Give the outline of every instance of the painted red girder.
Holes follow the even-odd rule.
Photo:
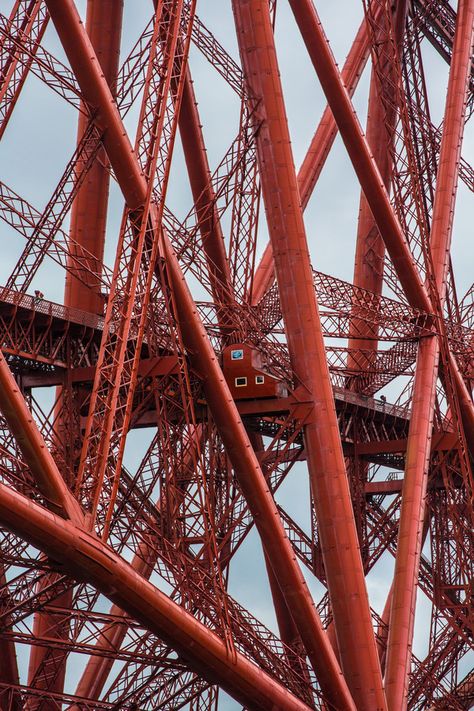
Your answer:
[[[212,709],[219,709],[219,686],[248,709],[464,709],[471,703],[473,682],[464,657],[473,646],[472,561],[474,556],[471,460],[474,444],[472,288],[459,304],[451,248],[457,177],[474,191],[473,169],[461,155],[463,127],[472,112],[473,0],[460,0],[457,14],[445,0],[363,2],[364,18],[340,73],[312,0],[288,0],[302,38],[328,103],[296,175],[277,60],[279,8],[267,0],[229,0],[226,9],[235,20],[242,69],[196,13],[205,0],[155,0],[149,3],[150,20],[121,65],[122,1],[88,0],[85,28],[72,0],[17,0],[0,15],[0,141],[18,140],[16,118],[34,76],[78,117],[77,144],[42,210],[0,179],[0,217],[26,241],[0,299],[0,709]],[[315,270],[311,264],[303,216],[339,132],[362,189],[353,284]],[[269,596],[281,640],[229,593],[254,525],[263,549]],[[227,87],[236,116],[232,142],[220,162],[206,144],[207,126],[194,47]],[[240,396],[226,365],[232,347],[252,349],[255,368],[245,375],[281,381],[275,397]],[[430,68],[423,56],[427,41],[451,64],[444,123],[435,128],[430,117]],[[47,256],[67,275],[63,305],[30,293],[41,281]],[[417,588],[432,605],[423,660],[411,653]],[[351,101],[369,56],[372,62],[367,130],[364,136]],[[116,180],[125,204],[117,246],[109,244],[117,203],[108,200],[110,179]],[[184,218],[171,205],[175,181],[188,182],[192,205]],[[366,592],[380,569],[387,578],[387,598],[378,611]],[[306,520],[295,514],[291,482],[306,477]],[[56,31],[67,59],[59,60],[48,46]],[[390,585],[384,555],[395,558],[395,573]],[[136,449],[136,464],[124,467],[124,456]],[[134,148],[125,125],[136,125]],[[116,252],[114,270],[106,263],[112,247]],[[308,585],[300,566],[319,586]],[[319,602],[309,589],[322,590]]]

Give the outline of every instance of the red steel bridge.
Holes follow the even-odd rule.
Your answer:
[[[21,184],[0,183],[1,230],[19,233],[20,257],[0,288],[0,710],[217,710],[221,689],[246,709],[398,711],[403,709],[468,710],[474,704],[473,643],[473,497],[474,409],[473,400],[474,288],[459,290],[450,254],[457,185],[474,192],[474,171],[462,147],[463,130],[474,108],[473,36],[474,0],[363,0],[362,19],[343,67],[337,66],[313,0],[234,0],[230,1],[240,56],[231,56],[200,17],[197,0],[154,0],[147,9],[149,20],[129,52],[120,52],[122,33],[129,38],[121,0],[87,0],[87,17],[81,18],[73,0],[11,0],[0,4],[0,139],[14,135],[20,105],[33,77],[68,105],[78,140],[44,209],[30,203]],[[303,213],[339,135],[361,186],[352,284],[324,273],[310,259]],[[275,43],[280,3],[289,6],[327,102],[299,171],[295,170]],[[198,51],[235,95],[237,134],[220,161],[208,159],[188,57]],[[261,545],[278,633],[269,629],[230,594],[229,578],[241,545],[252,530]],[[430,88],[437,80],[424,59],[426,47],[445,61],[448,79],[442,123],[437,126],[430,113]],[[307,522],[293,520],[290,498],[277,492],[290,473],[307,479]],[[178,149],[184,157],[180,178],[192,197],[187,215],[174,213],[167,192]],[[52,303],[37,287],[37,275],[52,260],[65,280],[64,303]],[[390,571],[385,606],[374,607],[366,586],[378,563]],[[367,124],[362,128],[351,100],[364,69],[370,77]],[[412,653],[417,593],[428,613],[423,656]],[[120,194],[121,206],[109,204],[109,185]],[[114,236],[106,227],[113,211],[118,228]]]

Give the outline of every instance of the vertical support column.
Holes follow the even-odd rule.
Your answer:
[[[357,286],[377,294],[381,294],[383,282],[383,270],[385,247],[377,227],[365,194],[361,191],[353,282]],[[390,148],[394,137],[389,132],[396,118],[394,105],[386,108],[379,94],[377,74],[373,68],[371,76],[366,133],[367,141],[383,181],[385,188],[388,193],[392,169]],[[349,338],[349,347],[373,351],[377,350],[377,341],[378,329],[362,322],[358,322],[357,335]],[[397,47],[400,51],[405,25],[407,2],[403,0],[397,3],[395,11],[395,22]],[[396,86],[393,77],[394,68],[388,63],[382,68],[387,87]],[[384,16],[381,21],[381,31],[388,33],[389,29],[387,25],[388,16]],[[365,366],[359,361],[355,365],[349,356],[349,365]],[[368,339],[360,338],[361,331]],[[372,364],[370,360],[366,364],[369,368]],[[381,41],[387,41],[382,36]]]
[[[107,157],[102,148],[78,192],[72,207],[70,233],[75,243],[84,248],[94,257],[89,267],[100,276],[104,249],[110,175],[106,167]],[[123,0],[88,0],[87,8],[86,29],[99,60],[102,72],[109,86],[113,84],[117,76],[119,59],[123,9]],[[31,647],[28,676],[29,682],[40,688],[48,685],[49,689],[59,693],[63,690],[66,670],[66,655],[60,650],[52,651],[40,646]],[[64,305],[102,315],[104,302],[100,292],[100,279],[87,272],[88,285],[74,276],[74,259],[69,258],[69,269],[66,274]],[[34,631],[38,636],[63,637],[68,635],[68,628],[64,624],[62,616],[46,615],[40,611],[34,618]],[[69,427],[65,413],[54,421],[60,439],[68,437]],[[77,140],[81,140],[89,121],[87,113],[79,113]],[[72,589],[63,594],[54,603],[60,607],[69,607],[72,601]],[[55,669],[54,680],[48,679],[44,672],[46,664]],[[28,708],[44,708],[43,702],[30,700]],[[73,243],[69,249],[76,249]]]
[[[313,405],[312,413],[304,429],[304,438],[315,501],[322,548],[344,675],[358,708],[382,710],[386,707],[378,658],[339,432],[314,287],[283,99],[270,16],[266,0],[233,0],[233,5],[241,57],[250,95],[257,103],[257,120],[262,122],[257,138],[257,148],[264,200],[286,333],[294,371],[303,386],[307,400]],[[281,571],[274,569],[278,580]]]
[[[105,151],[101,150],[79,190],[72,207],[70,233],[74,241],[95,257],[92,270],[100,275],[104,249],[110,175],[105,164],[107,160]],[[100,64],[104,76],[109,86],[113,85],[117,77],[121,37],[123,8],[123,0],[88,0],[86,24],[86,28]],[[104,301],[100,293],[100,281],[88,273],[86,277],[88,285],[73,276],[75,262],[71,260],[67,271],[64,301],[65,305],[98,314],[103,314]],[[88,115],[79,113],[77,141],[81,140],[88,123]]]
[[[214,196],[207,157],[191,75],[189,69],[186,73],[179,117],[179,129],[193,197],[199,219],[204,251],[207,258],[215,302],[225,303],[231,301],[232,286],[222,230],[217,210],[215,204],[210,210],[208,206],[213,204]]]
[[[302,209],[305,210],[338,132],[338,128],[330,107],[326,106],[322,117],[314,134],[306,155],[298,173],[298,185]],[[345,62],[341,75],[349,95],[352,96],[357,86],[369,55],[369,40],[364,19],[361,24]],[[252,293],[252,302],[257,303],[272,284],[275,276],[274,271],[272,247],[271,242],[268,242],[257,269],[254,278]]]
[[[355,709],[354,703],[326,635],[289,541],[285,534],[278,512],[244,428],[212,347],[167,236],[153,217],[156,239],[160,239],[160,251],[165,260],[177,307],[178,320],[186,347],[197,370],[203,373],[206,398],[251,511],[273,569],[278,571],[280,586],[294,618],[321,686],[329,701],[338,709]],[[46,0],[49,11],[74,72],[86,99],[95,110],[97,124],[104,132],[104,142],[108,155],[129,208],[140,210],[146,199],[146,183],[108,87],[98,68],[96,56],[78,15],[73,0]]]
[[[439,360],[439,341],[433,336],[420,342],[414,388],[412,410],[406,457],[406,467],[402,493],[402,499],[386,662],[386,691],[389,711],[399,711],[407,707],[408,676],[410,667],[416,600],[417,581],[421,551],[428,465],[431,444],[435,391]],[[466,103],[466,94],[470,70],[474,16],[474,0],[460,0],[449,79],[434,205],[430,246],[433,266],[432,287],[437,290],[441,310],[445,299],[447,273]]]

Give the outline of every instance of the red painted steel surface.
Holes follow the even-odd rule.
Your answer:
[[[289,0],[295,23],[328,103],[296,175],[279,66],[289,59],[278,46],[281,6],[273,0],[230,0],[222,7],[235,25],[240,66],[201,19],[204,0],[155,0],[148,5],[151,20],[134,42],[121,0],[89,0],[82,19],[73,0],[12,0],[0,9],[0,146],[21,142],[21,109],[33,110],[32,77],[65,102],[77,128],[77,145],[64,170],[50,154],[59,182],[41,211],[0,179],[0,219],[27,241],[0,295],[0,711],[196,709],[218,711],[220,687],[247,709],[464,710],[474,704],[470,651],[473,646],[474,407],[473,400],[474,286],[461,296],[451,255],[458,179],[473,192],[474,172],[462,150],[463,127],[474,111],[472,51],[474,0],[418,0],[414,3],[361,0],[362,20],[340,73],[312,0]],[[323,273],[302,218],[339,132],[361,188],[353,284]],[[226,135],[237,132],[223,158],[217,158],[202,92],[203,57],[212,88],[226,81],[236,126],[222,125],[218,100],[211,113]],[[232,595],[239,569],[265,585],[278,634],[266,627]],[[431,81],[440,82],[424,52],[428,42],[450,66],[444,120],[438,129],[430,117]],[[361,129],[352,100],[367,62],[371,63],[366,136]],[[65,272],[64,304],[45,299],[48,256]],[[255,526],[263,571],[248,570],[245,541]],[[111,175],[122,193],[123,217],[115,244],[116,202],[108,204]],[[431,623],[415,635],[414,618],[419,605]],[[192,204],[173,212],[177,192]],[[422,638],[423,659],[412,652]]]
[[[100,273],[104,249],[110,175],[109,175],[106,156],[103,152],[92,165],[84,183],[75,198],[71,212],[71,223],[70,230],[72,239],[82,247],[86,248],[95,259],[91,264],[92,270]],[[118,71],[122,24],[123,1],[111,0],[107,2],[89,2],[86,28],[105,77],[110,86],[115,83]],[[99,314],[104,312],[104,298],[101,294],[101,286],[98,278],[85,285],[70,273],[67,275],[64,301],[66,305]],[[78,141],[79,143],[88,125],[88,116],[81,112],[78,124]]]
[[[415,604],[417,571],[420,553],[432,426],[436,380],[441,346],[436,338],[430,338],[420,344],[414,386],[412,416],[407,448],[407,459],[400,517],[400,524],[389,629],[386,668],[386,685],[389,708],[395,710],[406,705],[408,693],[409,650],[412,644]],[[445,301],[447,275],[460,155],[465,115],[466,96],[472,57],[474,16],[474,2],[460,0],[447,94],[444,122],[430,239],[431,265],[431,286],[442,308]]]
[[[311,412],[303,430],[311,484],[313,490],[329,592],[334,613],[342,667],[356,704],[375,709],[385,707],[380,673],[342,449],[321,329],[320,321],[300,204],[281,87],[278,81],[278,68],[268,7],[266,2],[251,1],[233,3],[243,67],[248,79],[250,95],[262,103],[256,108],[256,121],[262,122],[257,138],[257,147],[262,177],[262,188],[273,251],[275,268],[292,367],[302,383]],[[360,653],[360,644],[364,649],[363,659]]]

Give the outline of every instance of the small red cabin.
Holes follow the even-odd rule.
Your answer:
[[[261,353],[256,349],[246,344],[234,344],[225,348],[223,352],[223,372],[231,392],[235,400],[286,397],[287,391],[285,384],[266,370],[264,366]]]

